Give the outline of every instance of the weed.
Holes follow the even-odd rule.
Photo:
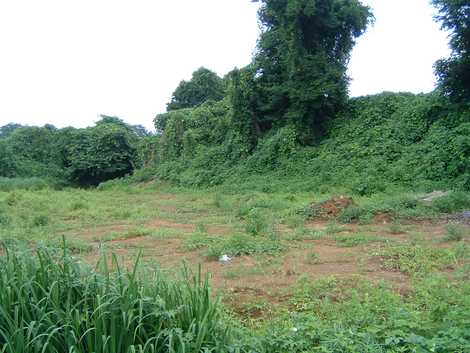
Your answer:
[[[450,213],[455,212],[466,209],[466,208],[470,208],[470,196],[468,193],[457,191],[453,191],[449,195],[438,198],[433,201],[432,206],[437,210],[442,213]]]
[[[364,209],[360,207],[356,206],[353,205],[346,208],[338,215],[338,220],[342,223],[351,223],[357,221],[359,221],[364,214]]]
[[[85,209],[88,209],[88,204],[86,202],[79,200],[77,201],[73,201],[70,206],[70,208],[73,212],[74,211]]]
[[[11,221],[11,217],[7,214],[0,210],[0,227],[3,226],[3,227],[6,226],[10,225]]]
[[[345,231],[345,228],[339,225],[335,222],[331,222],[329,223],[328,223],[325,229],[325,233],[329,235],[337,234],[342,232]]]
[[[212,299],[207,280],[202,280],[200,274],[194,276],[187,270],[184,274],[184,282],[173,282],[166,279],[158,272],[145,274],[139,271],[137,262],[132,272],[127,273],[118,266],[116,258],[111,259],[114,265],[111,269],[105,256],[102,260],[99,273],[84,268],[66,254],[58,259],[51,250],[38,250],[37,256],[9,252],[8,256],[0,258],[0,288],[10,288],[0,299],[0,309],[2,316],[0,323],[0,348],[5,352],[66,352],[70,351],[91,352],[178,352],[227,351],[228,336],[221,318],[218,301]]]
[[[205,254],[207,258],[212,260],[217,259],[222,255],[226,254],[230,256],[252,255],[257,254],[267,254],[271,255],[285,250],[285,246],[279,241],[274,241],[262,238],[254,238],[250,236],[242,234],[236,234],[221,240],[210,245]]]
[[[320,257],[318,253],[314,251],[310,251],[306,256],[305,261],[306,263],[311,265],[318,264],[321,262]]]
[[[450,249],[434,248],[422,245],[394,245],[396,246],[387,247],[379,251],[374,254],[382,259],[383,267],[388,270],[399,271],[407,274],[418,275],[429,273],[434,270],[442,270],[456,265],[458,259],[463,256],[462,252],[458,252],[457,249]]]
[[[193,251],[208,247],[210,245],[216,242],[218,238],[208,236],[206,233],[202,233],[196,232],[192,234],[187,236],[186,236],[183,242],[183,249],[187,250],[188,251]]]
[[[403,226],[399,223],[398,222],[394,222],[389,226],[389,230],[388,230],[390,234],[396,235],[405,233]]]
[[[464,228],[456,224],[450,224],[446,226],[446,234],[443,240],[447,242],[455,241],[459,241],[463,239],[466,234],[466,232]]]
[[[49,217],[46,215],[40,214],[42,215],[38,215],[34,216],[31,222],[31,225],[34,227],[43,227],[48,225],[49,223]]]
[[[336,236],[334,239],[339,247],[353,247],[367,244],[380,242],[384,243],[389,241],[389,239],[381,237],[365,235],[366,234],[354,234],[352,235]]]
[[[269,223],[268,219],[264,213],[258,208],[253,208],[248,212],[246,219],[246,224],[245,229],[247,233],[253,235],[253,236],[263,234],[267,231]]]

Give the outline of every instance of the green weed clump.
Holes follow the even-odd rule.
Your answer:
[[[99,272],[88,270],[65,253],[58,257],[46,249],[40,249],[33,255],[29,252],[23,253],[9,252],[0,259],[0,353],[61,353],[66,352],[127,353],[134,352],[145,353],[168,352],[225,352],[229,337],[222,322],[218,301],[212,298],[207,280],[202,280],[200,275],[193,275],[186,271],[183,281],[170,281],[158,273],[144,273],[139,271],[137,262],[132,272],[124,272],[113,257],[113,267],[108,267],[108,260],[103,257]]]
[[[443,240],[448,242],[455,241],[461,241],[465,236],[467,234],[464,228],[456,224],[450,224],[446,226],[446,233]]]
[[[248,213],[246,217],[246,222],[245,229],[247,233],[254,236],[262,234],[267,231],[269,225],[269,221],[265,214],[258,208],[252,208]]]
[[[436,248],[428,246],[406,244],[408,245],[398,245],[387,247],[374,254],[382,259],[384,269],[397,271],[412,275],[423,275],[431,272],[435,270],[442,270],[447,268],[451,268],[456,265],[458,260],[468,254],[468,249],[463,245],[464,248],[458,247],[451,249]]]
[[[455,353],[467,353],[470,346],[470,334],[468,320],[470,312],[470,284],[450,282],[446,276],[431,276],[417,282],[415,289],[405,299],[383,283],[375,285],[360,277],[345,279],[330,277],[320,279],[316,281],[306,281],[297,288],[291,300],[291,310],[287,313],[282,313],[273,320],[269,320],[262,328],[251,335],[252,339],[248,340],[251,334],[245,333],[239,341],[240,351],[251,352],[302,353],[306,352],[379,353],[430,352]]]
[[[438,211],[442,213],[451,213],[459,211],[470,208],[470,194],[463,192],[459,191],[455,191],[446,196],[441,197],[434,200],[432,206]]]
[[[383,237],[373,236],[362,234],[355,234],[351,235],[347,235],[339,236],[334,237],[338,247],[354,247],[371,243],[385,243],[391,241],[388,239]]]
[[[210,245],[204,255],[209,259],[217,259],[222,255],[226,254],[230,256],[235,256],[250,255],[263,254],[272,255],[283,251],[287,248],[278,240],[273,240],[262,237],[254,237],[244,234],[237,234],[224,238]]]

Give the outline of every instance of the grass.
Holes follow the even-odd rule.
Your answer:
[[[463,227],[456,224],[450,224],[446,226],[446,233],[443,240],[446,242],[449,242],[460,241],[464,239],[468,233]]]
[[[383,267],[388,270],[397,271],[412,275],[424,275],[437,270],[443,270],[455,267],[460,259],[467,257],[470,253],[466,245],[456,246],[450,249],[444,248],[435,248],[428,245],[420,245],[416,244],[413,246],[400,244],[384,248],[373,255],[381,258]]]
[[[335,236],[334,238],[336,242],[339,247],[353,247],[373,243],[385,243],[390,241],[389,239],[382,237],[363,234],[351,234],[353,235]]]
[[[14,349],[0,343],[0,353],[37,352],[61,352],[74,338],[75,332],[85,337],[69,352],[169,352],[198,351],[194,343],[198,335],[206,335],[203,342],[208,351],[265,353],[270,352],[367,352],[371,353],[424,352],[464,352],[470,341],[468,324],[470,289],[468,285],[468,226],[454,225],[444,228],[439,223],[405,222],[416,217],[438,218],[441,210],[456,212],[466,207],[463,195],[454,196],[437,204],[421,204],[414,193],[402,191],[353,197],[357,208],[329,221],[307,221],[299,209],[340,193],[332,189],[331,194],[272,192],[266,193],[247,190],[187,190],[156,182],[145,186],[114,185],[96,190],[36,190],[18,189],[0,193],[0,241],[8,246],[10,254],[0,249],[0,279],[14,283],[24,303],[20,308],[23,321],[10,320],[13,314],[9,306],[9,326],[0,318],[0,326]],[[214,280],[207,282],[197,276],[175,276],[184,260],[193,269],[201,263],[203,272],[211,272]],[[123,261],[124,267],[115,267],[116,259],[99,257],[103,241]],[[205,304],[204,295],[218,314],[204,318],[196,312]],[[209,284],[213,284],[213,292],[223,292],[226,299],[222,306],[209,291]],[[373,222],[376,214],[388,215],[394,223]],[[134,274],[131,260],[140,252],[143,259]],[[123,344],[119,350],[111,332],[122,332]],[[139,321],[148,319],[159,334],[146,326],[140,331]],[[234,259],[224,264],[214,261],[225,253]],[[63,257],[61,235],[65,235],[68,253]],[[85,260],[99,264],[94,271],[86,266]],[[67,320],[72,334],[60,338],[68,329],[62,320]],[[41,283],[43,302],[39,298],[36,282]],[[0,292],[0,301],[11,293],[4,290]],[[90,327],[103,329],[99,338]],[[116,317],[117,307],[128,316]],[[31,303],[27,302],[26,290],[32,293]],[[202,299],[191,299],[195,290]],[[85,300],[71,302],[75,295]],[[130,336],[128,326],[138,334]],[[89,310],[81,311],[86,300]],[[9,267],[13,274],[4,275]],[[204,326],[208,332],[197,331]]]
[[[274,255],[287,249],[286,246],[279,241],[265,238],[255,238],[249,235],[243,234],[234,234],[210,245],[209,246],[205,253],[205,257],[211,260],[215,260],[225,254],[229,256],[234,257],[245,255],[256,255],[265,254]]]
[[[108,260],[103,257],[99,273],[84,268],[65,253],[59,257],[44,248],[34,253],[10,253],[0,259],[0,287],[5,289],[0,297],[1,320],[0,325],[0,350],[5,353],[30,352],[177,352],[222,351],[228,342],[221,320],[218,301],[211,298],[207,278],[203,281],[199,275],[185,274],[184,282],[171,282],[157,273],[145,274],[139,272],[138,262],[131,273],[122,272],[115,258],[111,259],[114,267],[107,267]]]

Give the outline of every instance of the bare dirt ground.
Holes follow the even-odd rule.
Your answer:
[[[197,229],[197,224],[176,222],[163,219],[153,219],[145,223],[146,229],[171,231],[171,235],[159,237],[128,233],[132,228],[132,224],[113,224],[84,229],[73,235],[94,243],[95,250],[83,256],[89,263],[95,263],[99,257],[103,244],[100,240],[100,235],[115,233],[115,237],[104,244],[125,264],[131,266],[138,253],[142,254],[143,261],[157,264],[171,276],[176,276],[183,263],[195,269],[200,265],[203,273],[210,273],[212,286],[216,292],[224,295],[225,301],[238,313],[255,318],[264,315],[267,302],[271,308],[287,303],[290,297],[290,290],[302,279],[312,280],[326,277],[349,278],[364,278],[375,283],[386,283],[405,296],[409,290],[411,277],[403,273],[384,269],[380,261],[376,257],[368,256],[383,244],[373,242],[351,247],[341,247],[331,238],[312,240],[290,240],[288,250],[275,256],[264,255],[235,257],[230,262],[210,261],[204,256],[204,249],[189,251],[183,247],[183,240],[192,237]],[[395,243],[406,243],[418,239],[436,247],[446,247],[450,245],[441,241],[446,231],[444,223],[410,222],[399,229],[391,229],[387,216],[379,216],[369,225],[352,224],[341,226],[337,234],[346,237],[360,233],[367,237],[381,237]],[[222,237],[229,233],[231,229],[227,224],[215,224],[207,226],[207,234]],[[329,226],[328,221],[314,221],[305,223],[305,228],[317,231],[326,231]],[[286,226],[280,225],[282,237],[286,237],[293,231]]]

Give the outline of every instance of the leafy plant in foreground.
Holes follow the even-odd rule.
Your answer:
[[[22,253],[5,251],[7,255],[0,257],[0,342],[0,353],[61,353],[65,352],[76,353],[121,353],[194,352],[223,351],[229,337],[221,322],[218,302],[212,299],[207,280],[201,280],[200,275],[194,276],[187,272],[182,282],[172,282],[162,277],[159,273],[145,274],[138,271],[138,261],[132,272],[127,273],[120,268],[115,257],[111,258],[113,267],[108,267],[108,259],[103,256],[99,272],[86,269],[66,253],[58,258],[48,249],[38,249],[34,256],[29,252]]]

